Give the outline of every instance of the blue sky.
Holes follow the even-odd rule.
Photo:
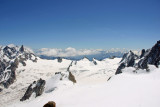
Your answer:
[[[87,48],[98,49],[122,48],[135,49],[148,48],[152,47],[155,42],[160,39],[160,0],[0,0],[0,45],[6,45],[12,43],[18,45],[24,44],[25,45],[34,48],[62,48],[73,47],[79,49]]]

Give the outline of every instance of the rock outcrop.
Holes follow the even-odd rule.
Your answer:
[[[50,101],[43,106],[44,107],[56,107],[56,103],[54,101]]]
[[[121,59],[120,63],[124,63],[126,67],[133,67],[135,63],[135,59],[138,57],[131,51],[129,52],[124,54],[122,60]]]
[[[155,65],[157,67],[158,67],[160,60],[160,40],[158,41],[157,42],[150,50],[149,50],[145,52],[144,56],[138,63],[138,68],[144,69],[148,69],[148,64]]]
[[[38,61],[37,60],[36,56],[32,53],[29,50],[25,49],[23,45],[20,47],[13,45],[7,45],[9,46],[4,46],[0,47],[0,85],[4,87],[2,88],[7,88],[13,83],[16,78],[16,70],[20,62],[23,66],[27,66],[26,65],[25,61],[30,60],[34,62]]]
[[[120,65],[117,69],[115,74],[119,74],[122,73],[122,69],[124,69],[126,67],[135,67],[137,69],[146,69],[146,71],[150,71],[149,70],[148,64],[155,65],[157,67],[159,66],[160,62],[160,39],[152,48],[145,51],[146,50],[142,49],[140,57],[139,57],[136,55],[131,51],[128,53],[124,54],[122,60],[120,61]],[[139,62],[135,63],[135,61],[136,60]]]
[[[145,49],[142,49],[140,57],[141,59],[143,57],[145,53]]]
[[[95,64],[93,65],[97,65],[97,63],[95,59],[93,57],[93,61],[91,61]]]
[[[35,80],[32,84],[30,84],[26,91],[24,95],[20,100],[20,101],[24,101],[30,98],[30,97],[34,92],[36,96],[35,97],[39,96],[43,93],[45,84],[46,83],[45,80],[40,79],[36,82]]]
[[[60,57],[58,57],[57,60],[60,64],[62,62],[62,58]]]
[[[126,67],[124,63],[121,63],[119,67],[117,69],[115,74],[119,74],[122,73],[122,69],[124,69]]]
[[[69,74],[68,79],[74,83],[76,83],[76,80],[74,76],[70,71]]]
[[[137,59],[137,55],[136,55],[131,51],[129,52],[124,54],[122,60],[120,61],[120,65],[117,69],[115,73],[115,74],[119,74],[122,73],[122,69],[124,69],[126,67],[133,67],[135,64],[135,60]]]

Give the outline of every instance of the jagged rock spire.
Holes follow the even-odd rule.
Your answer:
[[[145,54],[143,59],[141,59],[138,63],[138,68],[145,69],[149,68],[148,67],[147,64],[156,65],[154,66],[158,67],[160,60],[160,40],[158,41],[157,42],[154,46],[153,46],[149,52]]]
[[[141,59],[143,57],[145,53],[145,49],[142,49],[140,57]]]
[[[24,47],[23,44],[19,50],[20,52],[24,52]]]

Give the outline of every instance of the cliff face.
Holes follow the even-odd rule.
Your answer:
[[[28,50],[23,47],[23,45],[20,47],[12,45],[8,45],[8,46],[1,47],[0,50],[0,85],[5,88],[7,88],[13,83],[16,78],[16,67],[17,69],[20,62],[23,66],[27,66],[26,65],[25,61],[30,60],[34,62],[38,61],[37,60],[37,57],[32,53]]]
[[[117,74],[122,73],[122,69],[124,69],[126,67],[135,67],[137,69],[144,69],[148,70],[148,64],[155,65],[157,67],[158,67],[160,60],[160,39],[152,48],[145,51],[143,48],[141,55],[139,56],[141,57],[137,57],[137,55],[136,55],[131,51],[123,55],[123,57],[121,61],[120,60],[120,65],[117,69],[116,73],[114,74]],[[137,59],[137,63],[135,63],[136,61]]]

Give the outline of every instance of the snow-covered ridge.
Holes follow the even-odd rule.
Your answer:
[[[18,67],[19,63],[23,65],[23,66],[27,66],[26,65],[25,61],[30,60],[34,62],[38,61],[37,60],[37,57],[32,53],[30,49],[26,48],[22,45],[21,47],[13,45],[14,44],[9,44],[11,45],[3,46],[0,48],[0,85],[1,85],[0,87],[1,91],[3,87],[6,88],[7,88],[13,83],[16,78],[16,72],[15,72]]]
[[[46,81],[44,92],[42,96],[45,96],[55,92],[59,90],[65,89],[65,88],[74,86],[77,84],[96,84],[109,80],[107,79],[113,75],[114,75],[115,71],[118,66],[118,62],[120,61],[120,58],[110,59],[104,59],[103,61],[99,61],[95,59],[93,59],[98,64],[94,64],[96,63],[85,58],[79,61],[75,61],[64,59],[60,62],[59,63],[58,59],[53,60],[49,60],[41,59],[37,57],[38,59],[36,63],[32,62],[34,61],[29,60],[25,61],[26,65],[25,67],[21,63],[16,70],[16,80],[8,89],[4,89],[0,94],[1,98],[0,104],[3,104],[3,107],[7,106],[5,102],[11,101],[10,102],[11,105],[14,102],[20,102],[20,100],[24,94],[27,88],[33,81],[37,81],[40,77],[41,78]],[[72,81],[68,80],[68,72],[70,72],[74,75],[77,82],[74,84]],[[28,101],[35,100],[34,93]],[[55,75],[56,73],[57,72],[63,73],[59,75],[60,74]],[[68,69],[69,65],[70,67],[69,71]],[[40,98],[41,97],[37,97],[36,99]]]
[[[51,60],[47,60],[37,57],[32,53],[24,52],[24,47],[18,48],[18,54],[15,54],[16,58],[9,53],[14,52],[13,45],[7,48],[7,56],[14,59],[12,62],[15,69],[10,71],[15,71],[16,78],[14,82],[6,89],[1,90],[0,95],[1,98],[0,103],[3,107],[25,107],[29,106],[33,107],[37,106],[38,107],[42,106],[49,101],[55,101],[57,106],[58,107],[78,107],[82,106],[86,107],[90,106],[97,107],[104,107],[108,106],[113,107],[121,106],[126,107],[130,106],[133,107],[140,107],[138,106],[146,107],[150,107],[152,104],[155,107],[159,107],[159,103],[158,99],[160,98],[159,91],[160,87],[159,86],[160,81],[159,76],[159,68],[157,68],[153,65],[159,66],[157,62],[159,59],[160,52],[159,49],[159,42],[157,42],[151,49],[147,51],[140,55],[136,55],[134,52],[130,51],[124,55],[122,59],[113,57],[104,59],[100,61],[94,58],[90,60],[86,57],[79,60],[70,60],[59,57],[58,59]],[[137,67],[138,62],[141,60],[146,61],[147,58],[146,63],[150,72]],[[121,71],[119,75],[115,75],[116,71],[118,67],[123,67],[119,70]],[[27,58],[27,60],[21,62],[17,64],[17,60],[20,61],[24,58]],[[30,95],[27,97],[24,95],[28,95],[27,92],[31,87],[31,91],[28,91]],[[39,84],[38,81],[42,81],[42,87],[37,84]],[[38,86],[41,90],[36,91]],[[126,103],[119,99],[127,101]],[[150,97],[154,95],[154,98]],[[152,98],[155,101],[151,101]],[[10,51],[8,53],[8,48]],[[32,82],[36,80],[37,82]],[[145,86],[145,91],[143,90]],[[141,95],[141,97],[137,96]]]

